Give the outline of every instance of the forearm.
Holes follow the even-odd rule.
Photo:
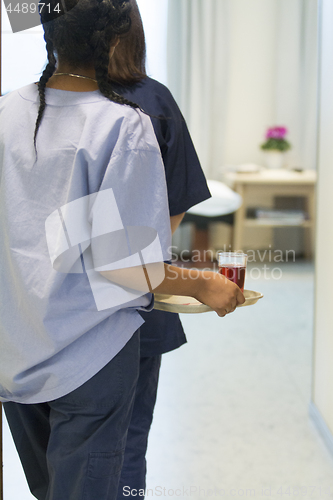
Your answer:
[[[164,264],[164,278],[161,266],[162,262],[158,264],[150,264],[145,267],[124,269],[117,271],[106,271],[101,273],[104,277],[117,284],[138,290],[145,293],[150,292],[175,295],[191,296],[208,305],[221,316],[233,311],[238,304],[242,304],[245,300],[243,295],[238,287],[219,273],[207,271],[199,271],[195,269],[186,269]],[[155,287],[150,284],[155,281],[160,283]]]
[[[196,270],[185,269],[163,263],[157,263],[144,266],[128,268],[111,271],[104,271],[99,274],[115,284],[146,293],[150,292],[166,294],[174,294],[186,296],[190,295],[194,296],[193,294],[200,285],[199,284],[203,278],[203,273],[198,274]],[[156,287],[152,284],[157,281],[160,275],[163,280]],[[164,265],[164,279],[162,274],[163,268],[160,267]]]
[[[171,231],[173,235],[174,233],[180,224],[183,219],[185,215],[185,211],[184,213],[179,214],[170,217]]]
[[[213,278],[216,273],[209,273],[209,276],[203,272],[196,269],[191,269],[183,268],[167,264],[166,263],[164,268],[165,272],[165,278],[159,285],[154,288],[154,293],[169,294],[174,294],[176,295],[197,297],[201,288],[203,287],[205,280]]]

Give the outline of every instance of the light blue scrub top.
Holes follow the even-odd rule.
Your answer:
[[[46,88],[46,108],[37,137],[37,160],[33,142],[38,106],[37,86],[32,84],[0,98],[0,400],[24,403],[37,403],[61,397],[86,382],[117,354],[143,322],[136,309],[151,307],[152,294],[136,295],[113,284],[99,274],[98,269],[113,269],[170,259],[171,235],[164,169],[160,152],[149,117],[137,110],[111,102],[98,92],[72,92]],[[104,261],[107,253],[113,254],[111,267]],[[101,241],[105,255],[98,255]],[[124,240],[127,252],[123,253]]]

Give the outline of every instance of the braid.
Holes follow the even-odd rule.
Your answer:
[[[59,12],[59,0],[47,0],[47,7],[40,10],[41,21],[45,32],[44,36],[48,57],[48,63],[38,83],[39,101],[39,107],[34,136],[34,145],[36,151],[36,138],[46,105],[45,98],[45,88],[48,81],[55,71],[56,65],[55,51],[58,59],[65,61],[73,66],[90,64],[94,63],[96,72],[96,79],[100,92],[107,98],[116,103],[130,106],[136,109],[141,109],[139,105],[124,98],[114,91],[108,74],[110,46],[121,35],[128,32],[131,26],[130,9],[131,11],[130,0],[62,0]]]
[[[55,71],[56,64],[56,60],[54,54],[52,41],[48,39],[45,32],[44,38],[46,42],[46,46],[48,57],[48,63],[38,83],[39,101],[40,101],[37,119],[36,122],[34,136],[34,145],[36,151],[36,140],[37,134],[42,118],[45,108],[46,104],[45,99],[45,90],[46,84],[49,79]]]

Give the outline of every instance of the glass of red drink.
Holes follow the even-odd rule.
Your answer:
[[[239,252],[218,252],[217,256],[218,260],[219,273],[221,274],[238,285],[242,292],[244,291],[244,287],[245,275],[247,260],[247,255],[243,253]]]

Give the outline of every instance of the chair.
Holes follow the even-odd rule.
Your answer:
[[[194,240],[192,245],[194,249],[199,251],[201,256],[200,260],[204,262],[204,251],[209,248],[209,224],[215,222],[223,222],[233,225],[233,214],[242,205],[242,200],[241,196],[228,187],[226,184],[215,180],[206,180],[211,193],[212,197],[190,208],[184,217],[183,222],[192,222],[195,226]]]

